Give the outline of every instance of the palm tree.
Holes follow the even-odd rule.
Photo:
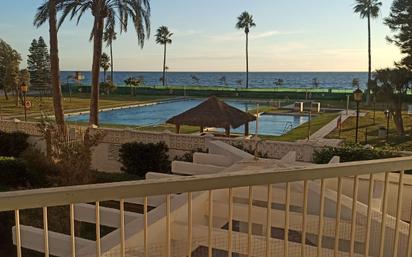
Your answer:
[[[129,18],[131,19],[137,34],[138,44],[143,48],[145,39],[149,37],[150,31],[150,5],[149,0],[64,0],[61,9],[63,13],[60,20],[61,25],[68,16],[72,19],[77,16],[77,24],[88,10],[94,18],[94,23],[90,37],[90,40],[93,40],[93,50],[92,81],[89,125],[99,125],[98,113],[99,101],[99,82],[100,60],[102,52],[103,36],[106,21],[106,27],[111,26],[115,27],[115,23],[118,21],[120,25],[120,32],[126,32]]]
[[[105,53],[104,52],[101,56],[101,61],[100,66],[103,70],[104,74],[104,78],[103,79],[105,83],[106,81],[106,75],[107,71],[109,68],[111,64],[110,65],[110,60],[109,56]]]
[[[248,35],[250,31],[250,28],[254,27],[257,25],[254,23],[253,16],[251,15],[245,11],[237,18],[238,20],[236,27],[238,29],[244,29],[244,31],[246,35],[246,88],[248,88],[249,65],[248,54]]]
[[[371,20],[372,18],[376,18],[379,16],[380,8],[383,4],[377,0],[356,0],[355,5],[353,8],[354,12],[359,14],[361,19],[367,18],[368,34],[368,81],[367,88],[366,92],[367,104],[369,104],[370,89],[372,76],[372,68],[371,45]]]
[[[166,81],[165,77],[166,69],[166,48],[167,44],[171,44],[172,42],[171,36],[174,34],[170,32],[166,26],[162,26],[157,29],[157,32],[155,36],[156,38],[156,43],[164,46],[164,51],[163,70],[163,78],[162,83],[163,81],[163,86],[165,86],[165,81]]]
[[[64,0],[48,0],[41,6],[38,9],[34,19],[34,26],[39,27],[42,25],[48,20],[49,24],[50,50],[50,69],[51,81],[53,92],[53,102],[55,118],[56,123],[61,133],[65,133],[65,129],[64,114],[62,102],[62,92],[60,82],[59,55],[58,57],[58,37],[57,16],[57,12]]]
[[[107,45],[110,49],[110,79],[113,83],[114,78],[113,77],[114,70],[113,65],[114,67],[113,60],[113,40],[114,42],[117,38],[117,34],[113,26],[114,22],[107,22],[106,28],[103,36],[103,40],[105,41]]]

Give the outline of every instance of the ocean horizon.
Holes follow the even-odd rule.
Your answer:
[[[367,76],[368,72],[292,72],[249,72],[249,88],[273,88],[278,86],[274,83],[279,79],[283,79],[283,83],[281,87],[286,88],[313,88],[313,79],[316,78],[319,82],[318,88],[349,89],[353,88],[352,81],[355,78],[359,79],[361,88],[366,88]],[[166,78],[168,86],[216,86],[239,87],[245,87],[246,72],[167,72]],[[161,85],[162,72],[152,71],[114,71],[114,81],[116,85],[124,85],[124,81],[129,77],[133,77],[142,78],[145,85],[152,86]],[[73,82],[69,77],[74,75],[75,71],[61,71],[61,79],[62,83]],[[81,71],[85,78],[80,82],[87,85],[91,83],[91,71]],[[100,72],[100,81],[103,81],[103,72]],[[222,76],[226,78],[226,83],[222,80]],[[110,75],[110,71],[108,71],[106,76]]]

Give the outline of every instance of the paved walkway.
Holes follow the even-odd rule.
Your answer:
[[[337,128],[337,123],[340,116],[339,116],[333,120],[314,133],[310,136],[310,142],[318,143],[322,145],[325,145],[336,146],[341,143],[342,139],[326,139],[325,137]],[[344,121],[350,117],[356,116],[356,111],[350,109],[347,115],[346,110],[340,112],[340,114],[342,118],[341,122],[343,123]],[[360,113],[360,116],[364,116],[367,114],[365,113]],[[305,140],[301,140],[303,143],[303,141],[307,141],[307,139]]]

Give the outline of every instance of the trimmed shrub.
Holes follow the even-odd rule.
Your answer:
[[[365,148],[360,145],[346,145],[342,147],[327,147],[320,149],[322,150],[315,151],[313,158],[314,162],[318,164],[325,164],[329,162],[333,156],[339,156],[341,162],[346,162],[368,160],[382,159],[389,158],[393,158],[401,156],[397,153],[386,150],[377,149],[369,148]]]
[[[151,143],[147,144],[136,142],[131,143],[127,143],[122,145],[119,152],[120,154],[120,161],[123,165],[122,170],[130,174],[136,175],[140,177],[144,177],[147,172],[162,172],[166,173],[170,172],[170,167],[171,163],[168,158],[169,158],[168,153],[169,150],[167,145],[163,142],[155,144]]]
[[[18,132],[9,133],[1,132],[0,130],[0,156],[17,157],[25,150],[26,150],[29,145],[27,141],[28,137],[28,135],[24,133]]]
[[[4,187],[14,188],[18,187],[25,186],[28,181],[28,174],[25,163],[24,161],[17,159],[13,157],[0,157],[0,184]]]

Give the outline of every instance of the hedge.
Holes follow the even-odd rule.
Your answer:
[[[0,184],[4,187],[10,187],[14,188],[18,187],[23,186],[28,182],[28,174],[25,162],[21,160],[17,159],[13,157],[0,157]]]
[[[136,142],[131,143],[127,143],[122,145],[119,152],[120,154],[120,161],[123,165],[122,170],[130,174],[136,175],[143,178],[147,172],[170,172],[170,168],[171,162],[169,161],[168,150],[168,146],[163,142],[155,144],[151,143],[147,144]]]
[[[348,162],[355,161],[370,160],[390,158],[400,157],[398,153],[386,150],[370,148],[366,148],[360,145],[346,145],[342,147],[325,147],[320,150],[315,151],[313,158],[314,162],[318,164],[325,164],[329,162],[333,156],[339,156],[341,162]]]
[[[18,132],[9,133],[3,132],[0,131],[0,156],[17,157],[24,151],[28,148],[29,145],[27,141],[28,137],[28,135],[24,133]]]

